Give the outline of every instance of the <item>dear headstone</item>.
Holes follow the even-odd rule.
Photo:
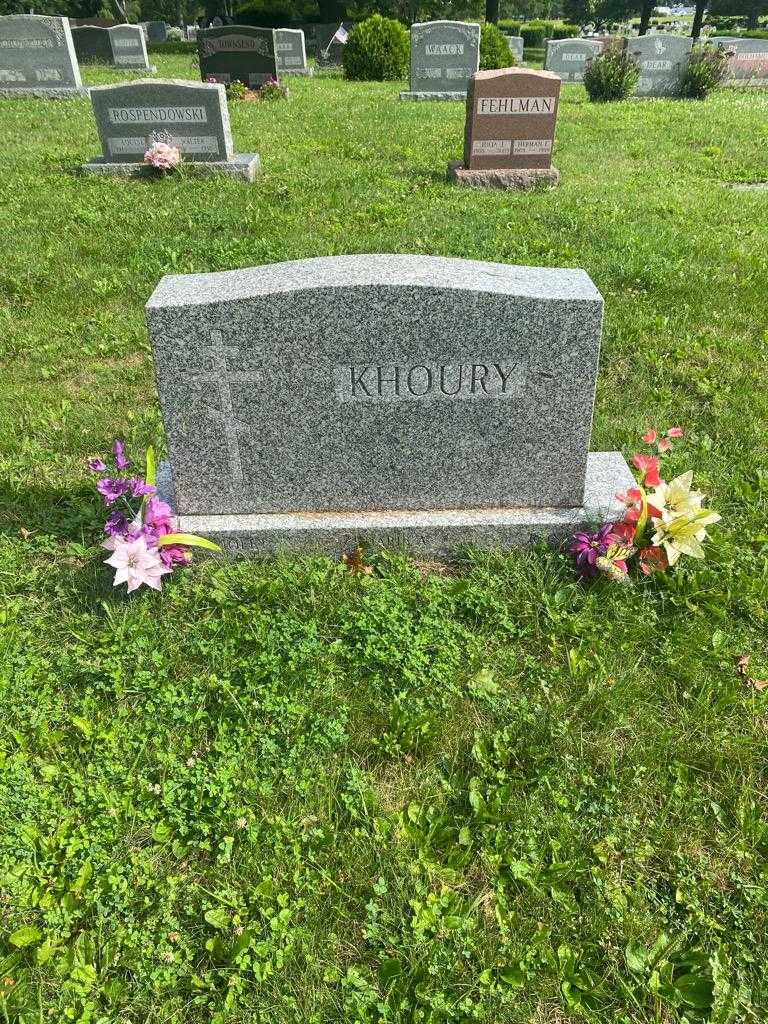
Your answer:
[[[507,35],[505,38],[509,47],[510,52],[518,64],[522,64],[524,57],[524,37]]]
[[[102,147],[102,155],[94,158],[82,167],[84,171],[95,174],[131,177],[150,173],[144,162],[144,153],[153,143],[164,142],[180,149],[185,164],[191,164],[197,171],[253,181],[259,167],[258,154],[234,154],[225,89],[221,84],[192,82],[180,80],[142,79],[131,83],[93,87],[90,91],[94,114]]]
[[[768,39],[746,38],[730,38],[723,41],[723,37],[714,37],[710,42],[719,49],[724,49],[731,52],[726,81],[732,84],[743,86],[752,85],[765,85],[768,80]]]
[[[343,50],[345,44],[335,38],[337,32],[340,26],[339,22],[320,24],[315,25],[315,54],[318,67],[322,68],[329,67],[340,67],[343,63]],[[348,32],[352,29],[352,22],[343,22],[341,27]]]
[[[358,255],[315,259],[220,273],[163,277],[145,308],[170,459],[158,478],[179,515],[178,529],[210,536],[229,551],[320,550],[333,554],[362,541],[442,553],[460,546],[501,547],[566,536],[581,524],[623,514],[613,495],[632,485],[632,476],[620,453],[588,454],[602,320],[602,297],[583,270],[540,269],[426,256]]]
[[[202,30],[198,33],[197,41],[201,75],[203,79],[228,84],[234,81],[239,81],[249,87],[258,87],[268,80],[278,78],[275,54],[275,30],[242,25],[228,25]]]
[[[109,65],[113,65],[113,53],[110,38],[110,29],[92,25],[72,28],[72,36],[78,60],[81,64],[94,63]]]
[[[312,69],[307,66],[304,31],[298,29],[275,29],[275,43],[277,70],[280,75],[299,75],[306,76],[312,74]]]
[[[627,40],[627,51],[639,66],[640,72],[636,88],[636,95],[646,97],[665,97],[678,95],[683,77],[686,71],[692,48],[692,39],[688,37],[658,34],[651,36],[647,35]]]
[[[464,101],[470,80],[479,68],[480,25],[451,21],[435,21],[426,23],[416,23],[411,26],[410,90],[399,94],[401,100],[445,100]]]
[[[125,70],[141,71],[156,70],[149,63],[144,35],[139,25],[121,24],[108,29],[114,67]]]
[[[479,72],[472,78],[467,95],[464,152],[463,162],[449,162],[448,178],[460,184],[484,188],[521,189],[544,183],[557,184],[561,177],[551,162],[561,82],[559,76],[550,72],[509,68]]]
[[[602,47],[600,43],[592,40],[571,38],[560,40],[548,40],[546,45],[545,62],[545,70],[555,73],[563,82],[583,82],[587,62],[598,55],[601,51]]]
[[[33,96],[44,98],[66,98],[80,95],[87,96],[88,90],[83,88],[69,24],[66,18],[31,15],[9,15],[0,17],[0,97]]]

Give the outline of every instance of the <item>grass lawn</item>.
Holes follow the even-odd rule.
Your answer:
[[[768,697],[736,673],[733,658],[748,654],[753,678],[768,679],[768,391],[768,191],[731,191],[725,183],[768,180],[768,91],[724,91],[705,102],[650,101],[590,106],[581,87],[564,86],[555,160],[564,180],[555,192],[482,194],[445,185],[445,164],[460,155],[464,112],[459,104],[398,103],[399,84],[293,81],[290,103],[231,106],[236,150],[261,153],[264,173],[256,185],[189,178],[131,182],[79,177],[76,168],[100,149],[88,101],[1,101],[0,310],[0,755],[3,759],[0,841],[0,1022],[126,1024],[324,1024],[334,1022],[541,1024],[766,1020],[768,915]],[[174,576],[161,595],[113,593],[98,545],[101,512],[82,462],[123,436],[133,454],[163,440],[142,307],[163,273],[212,271],[305,257],[358,252],[422,253],[587,270],[606,298],[606,320],[592,447],[633,452],[644,427],[682,425],[688,438],[671,460],[672,473],[690,466],[722,518],[706,560],[632,588],[577,585],[565,556],[541,550],[469,559],[449,572],[431,572],[400,557],[379,555],[374,576],[355,575],[324,559],[202,563]],[[195,77],[189,57],[152,55],[163,77]],[[121,77],[90,69],[89,84]]]

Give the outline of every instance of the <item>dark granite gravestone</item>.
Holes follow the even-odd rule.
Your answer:
[[[614,495],[632,485],[633,478],[620,453],[588,454],[602,320],[602,297],[584,271],[531,268],[425,256],[358,255],[305,260],[230,272],[164,277],[145,307],[170,461],[158,475],[179,516],[178,529],[211,536],[228,551],[321,550],[333,553],[363,541],[438,553],[460,546],[499,547],[565,537],[585,523],[624,514]]]
[[[249,87],[257,88],[267,81],[278,78],[275,51],[275,31],[271,29],[240,25],[230,25],[198,31],[197,41],[201,75],[203,80],[212,80],[225,84],[238,80]]]
[[[410,90],[399,94],[402,100],[451,100],[464,101],[470,79],[479,67],[480,25],[449,21],[426,22],[411,25]]]
[[[109,35],[110,29],[96,26],[83,26],[72,29],[72,36],[78,60],[81,64],[90,63],[98,63],[108,65],[113,65],[113,53]]]
[[[276,60],[278,73],[282,75],[296,75],[307,76],[312,74],[312,69],[307,66],[304,31],[298,29],[275,29]]]
[[[37,96],[43,98],[64,98],[87,95],[88,91],[83,87],[68,20],[64,18],[30,15],[10,15],[0,17],[0,96],[7,97]]]

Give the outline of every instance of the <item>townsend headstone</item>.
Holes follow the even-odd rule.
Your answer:
[[[587,62],[598,55],[602,49],[602,45],[597,41],[573,38],[560,40],[547,40],[544,69],[558,75],[563,82],[583,82]]]
[[[111,29],[91,25],[72,28],[72,36],[78,60],[81,64],[96,63],[107,65],[113,65],[113,53],[109,33]]]
[[[212,83],[196,83],[179,80],[145,79],[126,84],[98,86],[91,89],[90,94],[102,148],[102,155],[94,158],[82,167],[84,171],[95,174],[121,176],[138,176],[151,173],[144,163],[144,153],[153,143],[162,142],[179,148],[185,164],[194,166],[199,172],[224,175],[252,182],[259,168],[258,154],[234,154],[224,85]]]
[[[400,93],[400,100],[444,100],[465,101],[469,80],[479,69],[480,25],[451,21],[435,21],[426,23],[416,23],[411,26],[410,90]]]
[[[714,37],[710,42],[718,48],[726,50],[731,53],[729,60],[726,81],[730,84],[743,86],[756,85],[765,85],[768,80],[768,39],[738,38],[733,38],[725,40],[721,37]]]
[[[257,88],[269,80],[278,78],[275,54],[275,33],[273,29],[261,28],[244,25],[229,25],[201,30],[198,34],[197,41],[201,75],[204,81],[213,81],[225,84],[238,80],[249,87]]]
[[[602,298],[587,274],[579,270],[540,269],[425,256],[359,255],[314,259],[221,273],[163,277],[145,308],[171,465],[160,472],[161,487],[179,514],[178,528],[212,537],[228,551],[321,550],[333,554],[363,541],[441,554],[458,546],[501,547],[567,536],[579,525],[624,513],[613,497],[634,481],[620,453],[588,454],[602,319]]]
[[[137,71],[155,71],[154,67],[149,64],[144,34],[138,25],[122,24],[108,29],[114,66],[119,69]]]
[[[640,72],[636,88],[636,95],[647,97],[665,97],[678,95],[692,49],[692,39],[688,37],[656,34],[637,37],[627,41],[627,51],[639,66]]]
[[[298,29],[275,29],[275,45],[277,70],[280,75],[312,75],[312,70],[307,65],[304,31]]]
[[[66,98],[80,95],[87,96],[88,90],[83,87],[68,20],[64,18],[33,15],[7,15],[0,18],[0,97],[33,96],[44,98]]]
[[[510,52],[518,64],[522,64],[524,57],[524,39],[520,36],[512,36],[509,35],[505,36]]]
[[[551,164],[557,113],[561,84],[559,76],[550,72],[510,68],[477,72],[471,79],[467,96],[464,151],[464,161],[449,163],[448,178],[461,184],[485,188],[521,189],[544,183],[557,184],[560,179],[559,172]]]

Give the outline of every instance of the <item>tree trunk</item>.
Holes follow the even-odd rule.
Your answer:
[[[749,6],[747,14],[748,18],[747,25],[747,30],[756,30],[759,26],[759,20],[760,10],[762,5],[760,0],[754,0]]]
[[[691,34],[694,41],[698,40],[701,34],[701,30],[703,22],[706,4],[707,0],[696,0],[695,8],[695,12]]]
[[[486,0],[485,13],[486,22],[496,24],[499,19],[499,0]]]
[[[641,11],[641,20],[639,30],[639,35],[642,36],[647,34],[651,16],[653,9],[656,5],[655,0],[643,0]]]

